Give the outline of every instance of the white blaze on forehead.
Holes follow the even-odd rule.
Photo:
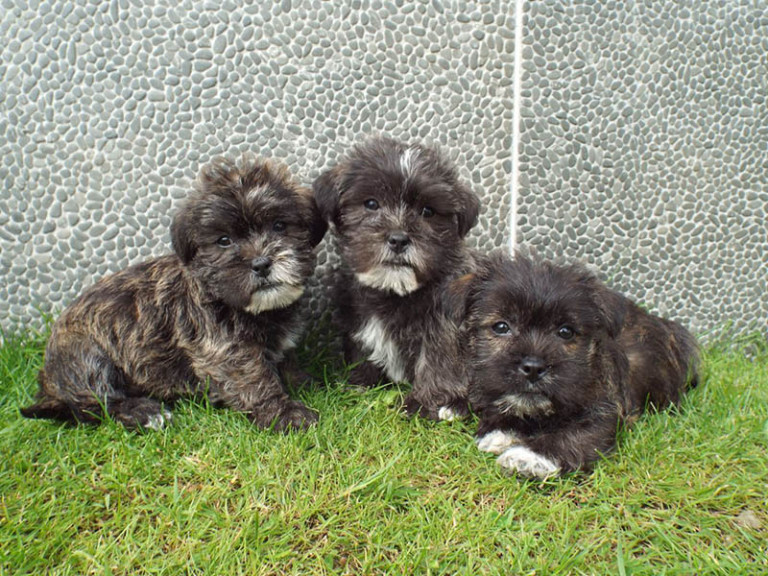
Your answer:
[[[258,197],[270,191],[270,187],[267,185],[260,185],[252,188],[247,191],[246,197],[249,202],[255,201]]]
[[[402,361],[397,344],[388,334],[383,322],[377,316],[372,316],[361,328],[352,335],[353,339],[367,352],[369,361],[385,370],[388,376],[395,382],[406,380],[405,367]]]
[[[410,147],[405,149],[402,153],[400,157],[400,167],[403,174],[406,179],[409,178],[413,171],[414,167],[414,163],[419,153],[417,148]]]

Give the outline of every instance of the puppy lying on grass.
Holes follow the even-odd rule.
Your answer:
[[[305,427],[318,419],[316,413],[288,397],[280,375],[284,354],[295,346],[303,328],[297,302],[314,267],[314,251],[327,227],[317,210],[311,191],[292,182],[286,169],[270,162],[250,159],[240,166],[221,158],[202,169],[197,187],[172,220],[171,235],[175,254],[147,261],[100,280],[74,301],[54,324],[39,379],[38,403],[21,410],[23,416],[97,423],[106,415],[130,428],[162,428],[172,416],[164,406],[179,398],[196,395],[206,387],[212,403],[246,413],[257,426],[282,430]]]
[[[629,425],[650,405],[658,409],[677,404],[688,385],[695,385],[698,350],[694,337],[680,325],[645,312],[627,298],[605,286],[581,265],[559,266],[518,256],[513,260],[495,253],[477,275],[465,277],[454,285],[451,295],[467,315],[465,326],[471,366],[469,392],[470,404],[479,415],[478,449],[499,455],[498,462],[506,470],[538,478],[591,467],[596,460],[614,448],[619,425]]]

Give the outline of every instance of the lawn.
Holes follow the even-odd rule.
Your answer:
[[[702,384],[689,395],[677,412],[649,415],[622,437],[619,450],[589,474],[534,482],[504,475],[492,457],[473,448],[474,421],[437,424],[404,418],[397,409],[406,390],[392,387],[359,392],[344,388],[344,370],[323,367],[324,352],[317,353],[312,366],[319,381],[299,395],[322,414],[320,424],[310,432],[282,435],[255,430],[242,415],[209,407],[204,400],[177,405],[172,425],[163,432],[130,433],[111,422],[96,428],[22,419],[17,409],[31,400],[43,354],[42,336],[5,339],[0,357],[0,574],[230,574],[749,574],[768,573],[768,348],[759,336],[744,345],[711,347],[704,352]]]

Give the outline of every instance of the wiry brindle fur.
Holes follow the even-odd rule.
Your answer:
[[[171,416],[164,406],[179,398],[201,393],[206,385],[210,401],[245,413],[257,426],[279,429],[300,428],[317,421],[316,413],[288,397],[280,375],[284,354],[294,346],[303,328],[297,302],[314,267],[313,247],[320,241],[327,226],[320,216],[310,190],[294,183],[285,169],[269,162],[246,158],[242,167],[221,158],[202,170],[197,188],[173,218],[171,233],[175,254],[147,261],[100,280],[71,304],[54,325],[39,380],[38,403],[22,410],[24,416],[99,423],[106,414],[127,427],[162,428]]]
[[[460,181],[454,167],[435,150],[418,144],[409,145],[380,136],[358,146],[337,165],[320,176],[313,185],[320,210],[333,225],[341,252],[343,266],[337,276],[335,301],[343,326],[346,362],[356,365],[350,379],[353,384],[371,386],[384,379],[411,382],[412,390],[406,401],[406,411],[435,419],[452,417],[466,411],[467,379],[464,358],[458,342],[458,326],[444,311],[442,293],[450,281],[474,268],[474,255],[464,246],[463,239],[478,219],[479,199]]]
[[[619,425],[629,425],[649,404],[659,409],[678,403],[688,384],[696,381],[697,344],[693,336],[677,323],[646,313],[631,301],[607,287],[580,265],[561,266],[536,262],[522,256],[512,260],[497,253],[490,258],[487,268],[474,277],[465,278],[454,286],[454,292],[467,294],[468,309],[467,326],[470,341],[472,373],[469,393],[471,406],[479,413],[478,448],[499,455],[499,463],[506,469],[537,478],[590,467],[597,459],[613,450]]]

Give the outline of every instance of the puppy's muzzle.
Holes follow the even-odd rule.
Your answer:
[[[387,241],[390,250],[391,250],[396,254],[402,254],[407,249],[411,242],[410,236],[403,231],[396,231],[389,234]]]
[[[254,273],[259,277],[264,278],[268,277],[272,268],[272,262],[270,258],[263,256],[255,258],[251,261],[251,267]]]
[[[534,383],[541,379],[548,371],[548,367],[544,361],[544,360],[536,356],[525,356],[520,362],[518,366],[518,372],[531,383]]]

